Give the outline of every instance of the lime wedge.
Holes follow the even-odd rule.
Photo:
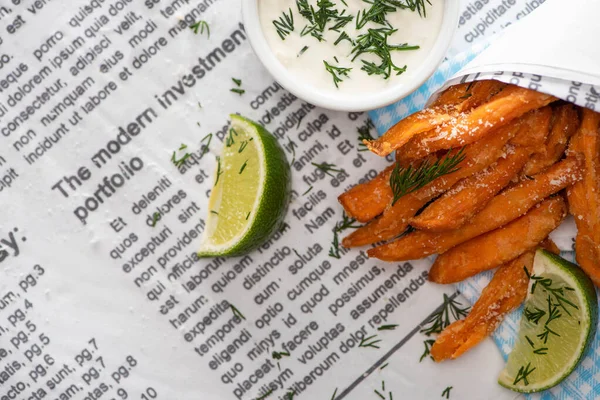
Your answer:
[[[199,257],[220,256],[233,256],[247,253],[263,243],[279,228],[284,217],[289,200],[291,171],[283,150],[278,143],[275,137],[258,124],[238,115],[231,115],[232,126],[225,141],[221,157],[219,158],[213,188],[211,192],[206,226],[198,253]]]
[[[518,336],[513,349],[508,358],[507,364],[497,380],[499,384],[517,392],[528,393],[541,391],[555,386],[567,377],[576,367],[584,355],[589,342],[593,339],[596,328],[598,309],[596,293],[592,282],[578,266],[544,250],[538,250],[535,257],[528,296],[525,303]]]

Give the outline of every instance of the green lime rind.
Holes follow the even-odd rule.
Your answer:
[[[546,355],[540,355],[534,354],[532,349],[525,345],[525,336],[528,332],[534,337],[531,331],[531,324],[522,317],[519,332],[519,336],[516,340],[514,348],[510,355],[506,366],[498,378],[498,383],[511,390],[522,393],[533,393],[549,389],[557,385],[570,375],[584,357],[595,335],[598,318],[598,302],[595,288],[591,280],[577,265],[570,262],[545,250],[537,250],[534,265],[534,274],[545,276],[551,276],[555,282],[558,277],[562,279],[561,283],[574,289],[570,298],[578,307],[579,321],[569,317],[564,311],[562,316],[576,334],[569,336],[548,339],[548,350]],[[533,362],[532,369],[536,363],[542,363],[546,366],[550,365],[557,371],[549,376],[540,376],[533,371],[529,377],[527,384],[522,379],[516,384],[515,365],[526,365]],[[571,338],[576,341],[574,351],[566,357],[559,357],[556,344],[555,340],[562,339]],[[533,297],[547,295],[538,287],[534,295],[529,294],[524,307],[534,302]],[[544,269],[543,273],[536,272],[536,265]],[[568,345],[573,345],[572,340]],[[511,368],[513,373],[508,373]],[[543,325],[543,320],[539,324]]]
[[[289,202],[291,189],[291,170],[284,151],[275,137],[260,125],[242,116],[231,114],[232,126],[239,128],[244,128],[251,136],[258,147],[258,151],[261,155],[263,177],[262,190],[257,195],[256,201],[252,208],[245,231],[229,246],[220,248],[202,245],[200,251],[197,253],[199,257],[236,256],[247,254],[267,241],[281,226],[284,220]],[[210,219],[215,217],[209,214],[208,216],[207,229],[210,223]]]

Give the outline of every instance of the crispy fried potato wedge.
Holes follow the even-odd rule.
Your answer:
[[[339,196],[338,200],[343,207],[347,215],[362,223],[368,222],[383,212],[392,199],[393,195],[389,183],[389,179],[394,167],[392,164],[370,181],[355,186],[350,189]]]
[[[544,201],[523,216],[503,227],[491,232],[484,234],[453,248],[439,256],[434,263],[429,273],[429,280],[438,283],[455,283],[482,272],[506,263],[535,248],[563,221],[567,214],[567,207],[563,198],[559,196]]]
[[[485,170],[466,178],[430,205],[419,215],[411,220],[411,224],[414,228],[435,232],[442,232],[460,228],[485,206],[498,192],[508,185],[511,180],[519,173],[529,158],[530,152],[528,148],[516,148],[505,158],[501,158]]]
[[[525,167],[523,173],[526,175],[534,175],[542,171],[561,159],[566,149],[569,140],[577,130],[579,126],[579,117],[576,108],[570,104],[566,104],[555,108],[551,130],[546,143],[542,151],[533,155]]]
[[[505,144],[516,135],[520,127],[520,121],[515,121],[500,129],[496,133],[469,146],[465,150],[465,158],[461,163],[457,171],[439,178],[420,189],[406,195],[399,199],[396,203],[385,210],[382,216],[348,235],[342,242],[344,247],[356,247],[391,239],[401,234],[407,227],[410,220],[427,202],[445,192],[460,180],[486,168],[499,158],[503,152]]]
[[[368,255],[385,261],[403,261],[417,259],[436,253],[442,253],[457,245],[484,233],[494,230],[514,220],[524,214],[532,207],[547,197],[581,180],[583,176],[583,160],[576,156],[571,156],[547,169],[542,173],[534,176],[532,180],[526,180],[494,197],[482,211],[474,216],[468,224],[454,231],[439,233],[420,231],[413,232],[393,242],[368,250]]]
[[[444,91],[431,103],[430,107],[447,106],[455,106],[463,102],[467,95],[470,86],[472,87],[471,83],[461,83],[450,87]]]
[[[514,86],[508,86],[486,103],[474,109],[468,114],[463,113],[435,129],[408,142],[400,151],[403,159],[417,159],[439,150],[460,147],[478,140],[490,133],[496,128],[504,125],[530,111],[543,107],[556,100],[553,96]]]
[[[468,316],[463,320],[457,321],[446,328],[437,338],[431,349],[431,354],[436,362],[456,358],[475,346],[496,330],[499,325],[507,314],[518,307],[526,298],[529,280],[523,268],[525,267],[532,272],[534,253],[530,251],[525,253],[514,260],[500,267],[488,285],[482,292],[480,297],[473,306]]]

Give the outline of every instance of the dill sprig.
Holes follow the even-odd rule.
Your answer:
[[[396,330],[394,329],[400,325],[394,324],[390,324],[388,325],[383,325],[377,328],[378,331],[391,330]]]
[[[245,220],[248,220],[251,213],[252,212],[248,212],[246,217]]]
[[[202,143],[202,151],[200,157],[202,157],[209,151],[209,147],[212,139],[213,134],[212,133],[208,133],[203,139],[201,139],[200,143]],[[207,143],[205,144],[203,144],[206,139]]]
[[[343,82],[343,77],[348,77],[349,72],[353,69],[351,68],[342,67],[334,66],[330,65],[327,61],[323,60],[326,69],[332,76],[333,81],[337,89],[338,87],[339,89],[339,83]]]
[[[445,397],[447,399],[451,398],[450,397],[450,391],[454,388],[451,386],[447,386],[443,392],[442,391],[441,397]]]
[[[382,399],[384,400],[386,399],[384,395],[379,392],[379,391],[375,389],[374,392],[376,394]]]
[[[345,14],[346,10],[343,10],[340,14],[333,17],[335,21],[334,25],[328,29],[330,30],[338,32],[354,19],[353,15]]]
[[[333,233],[333,238],[331,246],[329,252],[329,256],[337,259],[341,259],[339,244],[339,234],[348,229],[361,227],[353,224],[357,221],[349,217],[345,213],[344,212],[342,216],[342,221],[338,222],[334,227],[332,231]]]
[[[543,343],[546,344],[550,334],[552,334],[558,337],[562,336],[561,335],[557,333],[550,328],[546,325],[544,327],[544,332],[541,333],[536,336],[541,340],[543,340]]]
[[[273,20],[272,22],[276,29],[279,36],[281,40],[285,40],[286,36],[290,34],[294,29],[294,21],[293,14],[291,8],[289,8],[289,15],[284,11],[278,20]]]
[[[233,305],[231,303],[230,307],[235,317],[237,317],[243,320],[246,320],[245,316]]]
[[[154,212],[152,218],[152,227],[155,227],[160,218],[160,213],[158,212]]]
[[[368,348],[366,347],[378,349],[381,347],[377,346],[377,344],[382,341],[381,340],[377,338],[377,335],[373,335],[362,339],[358,346],[359,347],[363,347]]]
[[[424,351],[419,360],[419,362],[422,362],[428,355],[433,361],[433,358],[430,353],[431,349],[431,348],[435,342],[436,341],[432,339],[428,339],[423,342],[425,347]]]
[[[343,169],[339,169],[335,164],[331,163],[324,162],[322,163],[311,163],[311,165],[315,166],[315,167],[331,177],[335,177],[334,176],[331,172],[336,172],[338,173],[343,172]]]
[[[532,311],[526,307],[524,310],[524,314],[528,321],[529,321],[537,325],[542,317],[547,314],[545,311],[540,309],[536,306],[534,311]]]
[[[368,151],[368,149],[365,144],[364,141],[366,140],[368,141],[376,139],[371,135],[370,129],[370,125],[368,124],[357,128],[358,134],[358,138],[359,142],[358,151]]]
[[[531,369],[530,363],[528,363],[527,366],[521,366],[513,383],[513,385],[517,385],[520,381],[523,381],[526,386],[529,384],[528,378],[529,376],[536,368]]]
[[[305,53],[309,48],[308,46],[304,46],[300,51],[297,56],[298,57],[299,57]]]
[[[231,92],[239,94],[240,96],[244,94],[246,90],[237,88],[233,88],[229,90],[231,91]]]
[[[266,392],[266,393],[261,396],[255,399],[258,400],[263,400],[269,396],[273,393],[273,389],[268,389],[270,390]]]
[[[578,309],[577,305],[565,298],[565,291],[573,291],[573,289],[567,286],[559,287],[552,287],[553,283],[552,279],[541,276],[531,275],[528,270],[524,268],[526,274],[533,282],[531,289],[531,294],[533,294],[538,286],[539,285],[546,291],[554,297],[558,304],[557,305],[563,309],[570,317],[572,315],[567,308],[566,305],[570,306],[576,309]]]
[[[463,161],[465,157],[463,148],[456,153],[449,151],[445,157],[432,164],[427,160],[415,169],[411,166],[404,168],[397,164],[390,176],[390,186],[393,192],[393,200],[392,205],[402,197],[423,187],[434,180],[444,175],[452,173],[458,170],[457,166]]]
[[[238,153],[242,153],[248,144],[249,142],[247,140],[243,140],[245,141],[242,141],[238,150]]]
[[[383,370],[385,368],[390,364],[388,363],[386,363],[380,367],[379,370]]]
[[[205,30],[207,34],[207,38],[210,38],[210,29],[209,24],[205,21],[202,20],[190,25],[190,30],[191,28],[196,35],[200,30],[200,34],[204,34]]]
[[[468,315],[470,307],[461,308],[462,304],[454,299],[444,294],[444,298],[443,303],[439,311],[431,315],[421,332],[428,336],[437,333],[441,333],[451,322],[451,316],[454,320],[458,320]]]
[[[219,215],[217,211],[211,210],[210,212],[215,215]]]
[[[246,167],[249,160],[246,160],[241,167],[239,171],[239,174],[243,174],[242,173]]]
[[[531,347],[535,349],[535,346],[532,340],[526,335],[525,336],[525,337]]]
[[[218,183],[220,178],[220,176],[222,173],[221,167],[221,163],[220,156],[218,156],[216,157],[217,163],[217,168],[216,179],[214,185],[215,188]]]
[[[289,389],[289,391],[284,395],[284,399],[287,400],[293,400],[293,399],[296,394],[295,390]]]
[[[289,357],[290,355],[290,353],[288,352],[281,352],[273,351],[272,354],[272,358],[276,360],[279,360],[283,358],[281,357]]]
[[[382,75],[384,79],[388,79],[391,75],[393,70],[398,75],[406,71],[406,66],[400,67],[396,66],[393,62],[391,56],[391,51],[406,51],[419,49],[421,47],[414,45],[408,45],[407,43],[394,45],[388,43],[389,36],[397,32],[397,29],[387,28],[380,28],[376,29],[368,29],[367,33],[359,35],[355,42],[355,45],[351,52],[353,56],[352,61],[364,54],[372,54],[378,57],[380,60],[379,64],[369,61],[361,60],[363,65],[361,69],[370,75]]]
[[[336,396],[338,389],[339,388],[336,388],[330,400],[334,400]]]
[[[241,86],[242,82],[242,80],[241,79],[233,78],[233,77],[231,78],[234,83],[239,87]]]
[[[345,40],[348,40],[351,44],[355,44],[345,31],[342,31],[339,36],[334,43],[335,47],[336,46],[340,43]]]
[[[539,348],[533,351],[534,354],[541,355],[547,355],[548,348],[546,347],[542,347],[544,348]]]
[[[179,159],[177,159],[177,151],[173,151],[172,155],[171,160],[176,167],[179,168],[184,165],[186,161],[191,155],[190,153],[186,153]],[[178,150],[179,151],[183,150],[187,148],[187,145],[183,144],[182,144]]]
[[[311,186],[302,194],[303,196],[307,194],[311,191],[313,190],[313,186]]]

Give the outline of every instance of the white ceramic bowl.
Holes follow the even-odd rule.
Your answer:
[[[436,41],[430,52],[420,66],[416,67],[418,70],[413,79],[407,82],[399,82],[379,92],[366,94],[333,93],[329,91],[322,91],[317,88],[305,84],[284,67],[272,51],[263,33],[259,17],[258,6],[259,0],[242,0],[242,13],[247,35],[256,54],[266,68],[278,83],[298,97],[314,105],[333,110],[348,111],[364,111],[379,108],[395,102],[407,96],[424,83],[435,71],[442,61],[447,51],[458,23],[459,9],[459,0],[445,0],[445,6],[442,24]]]

